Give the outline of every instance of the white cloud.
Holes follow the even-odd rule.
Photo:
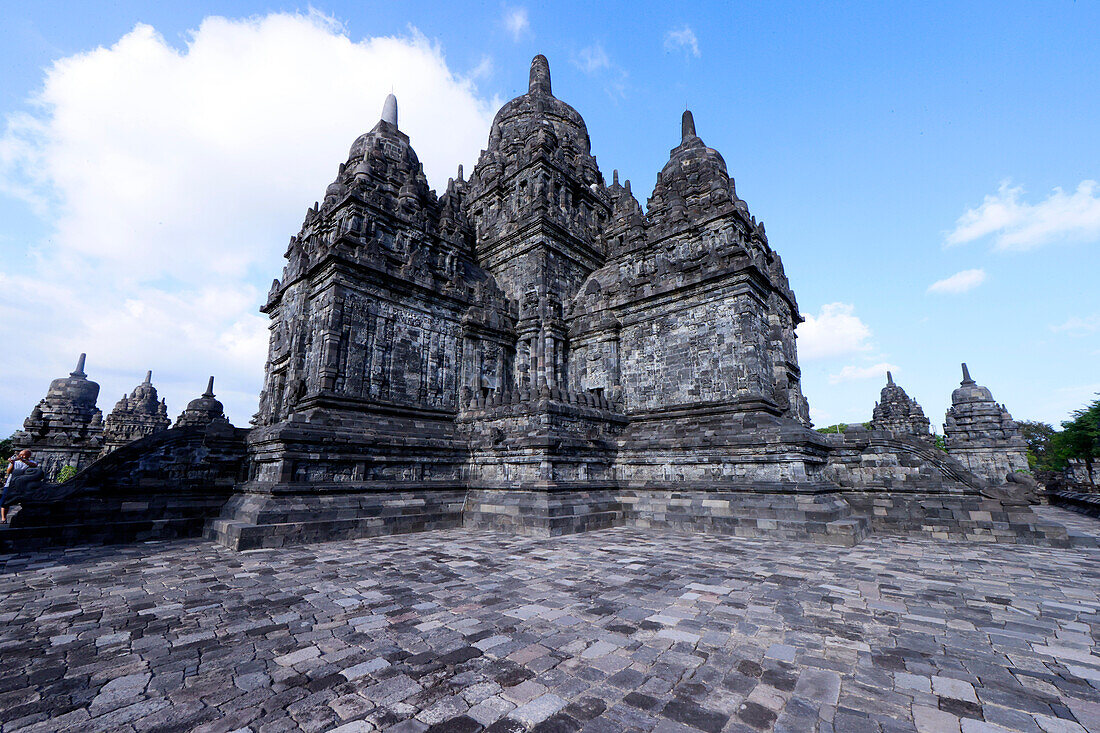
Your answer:
[[[1050,326],[1051,331],[1058,332],[1064,332],[1076,336],[1089,334],[1100,330],[1100,315],[1095,314],[1082,317],[1074,315],[1061,324]]]
[[[803,314],[804,322],[797,327],[798,350],[801,360],[811,360],[838,356],[870,350],[871,330],[854,313],[854,305],[837,302],[823,305],[817,315]]]
[[[528,11],[525,7],[516,7],[512,8],[505,8],[503,23],[506,29],[510,34],[514,41],[518,42],[525,36],[530,29],[530,23]]]
[[[838,374],[831,374],[828,378],[830,384],[837,384],[846,382],[876,378],[884,379],[887,371],[896,372],[899,370],[898,366],[886,362],[864,367],[859,367],[852,365],[844,366]]]
[[[1002,182],[996,195],[987,195],[979,207],[967,210],[957,221],[955,229],[946,236],[948,246],[966,243],[994,234],[994,248],[1003,251],[1024,251],[1057,241],[1100,241],[1100,184],[1093,180],[1083,180],[1072,194],[1068,194],[1058,187],[1044,200],[1034,205],[1020,200],[1024,190],[1022,186],[1011,186],[1009,182]]]
[[[598,42],[581,50],[573,61],[575,65],[586,73],[592,74],[602,69],[608,69],[611,65],[610,59],[600,43]]]
[[[966,292],[980,286],[986,279],[986,274],[983,269],[972,269],[962,271],[932,284],[926,289],[928,293],[940,293],[957,294]]]
[[[701,56],[696,35],[688,25],[684,25],[682,28],[669,30],[666,34],[664,40],[664,47],[667,52],[671,52],[682,51],[687,54],[688,53],[697,58]]]
[[[165,394],[174,415],[203,388],[205,376],[215,373],[231,419],[242,425],[254,411],[266,350],[266,318],[256,312],[273,277],[280,275],[286,240],[297,231],[306,208],[322,196],[356,136],[373,127],[391,88],[399,97],[401,129],[408,133],[432,183],[439,189],[461,161],[469,168],[485,141],[495,104],[481,98],[470,79],[450,71],[440,49],[414,30],[407,36],[351,40],[340,25],[322,15],[275,14],[244,20],[207,17],[179,49],[170,45],[150,26],[140,24],[113,45],[59,60],[46,70],[42,91],[31,103],[32,112],[10,116],[0,140],[0,190],[32,203],[51,229],[30,266],[5,272],[0,286],[0,338],[9,343],[18,331],[36,334],[17,359],[6,353],[6,396],[19,395],[0,415],[0,423],[18,422],[44,393],[49,380],[68,372],[77,352],[89,352],[89,373],[104,385],[100,407],[107,410],[152,367],[156,384],[178,377],[181,392]],[[24,261],[22,246],[0,241],[7,261]]]

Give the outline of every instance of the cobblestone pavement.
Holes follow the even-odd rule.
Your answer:
[[[853,549],[774,541],[616,529],[547,540],[459,530],[238,554],[206,542],[192,541],[0,556],[0,717],[4,731],[424,731],[711,731],[956,731],[1100,732],[1100,551],[951,543],[872,536]],[[1086,530],[1100,522],[1074,518]]]

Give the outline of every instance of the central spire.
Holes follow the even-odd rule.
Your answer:
[[[682,117],[682,142],[686,142],[691,139],[697,137],[692,112],[689,110],[685,110]]]
[[[535,94],[548,95],[552,96],[550,71],[548,62],[545,56],[541,54],[535,56],[531,63],[529,86],[529,94]]]
[[[385,101],[382,113],[381,120],[391,125],[396,129],[398,126],[398,116],[397,101],[394,94],[390,92]]]

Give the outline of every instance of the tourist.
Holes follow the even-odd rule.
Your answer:
[[[6,471],[7,478],[4,484],[3,490],[0,494],[0,523],[7,523],[7,512],[6,497],[7,491],[14,479],[22,475],[31,468],[37,467],[37,464],[31,458],[32,454],[30,450],[24,449],[9,459]]]

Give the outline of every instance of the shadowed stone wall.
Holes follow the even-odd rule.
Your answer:
[[[215,423],[206,427],[184,427],[161,431],[121,447],[93,463],[62,485],[48,484],[11,499],[20,506],[6,531],[0,532],[0,550],[23,550],[51,544],[112,543],[199,536],[207,520],[218,515],[231,493],[233,486],[243,478],[245,466],[245,430],[234,428],[226,423]]]

